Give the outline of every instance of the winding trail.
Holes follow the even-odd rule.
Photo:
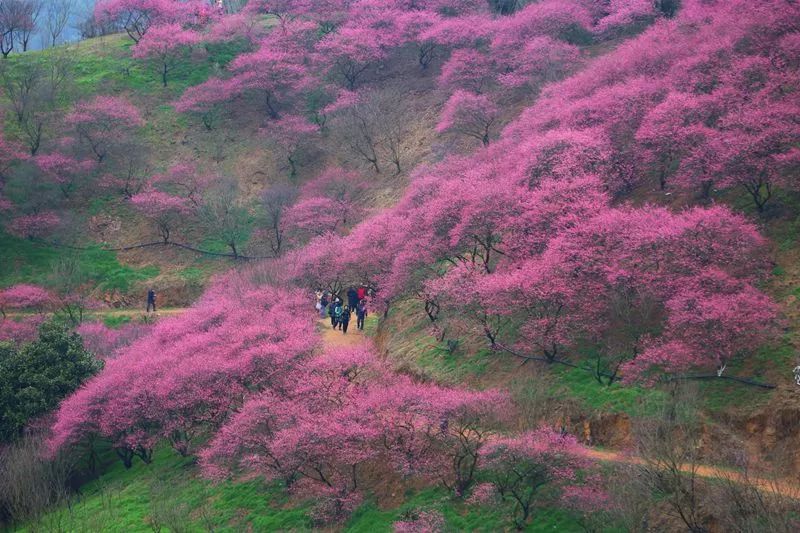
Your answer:
[[[706,465],[695,465],[695,472],[697,476],[710,479],[726,480],[738,483],[749,483],[764,492],[800,500],[800,482],[787,480],[774,480],[752,477],[748,478],[737,472],[722,468]],[[329,319],[318,319],[318,327],[325,347],[336,347],[357,346],[366,340],[366,335],[355,328],[355,322],[351,321],[351,328],[346,335],[338,330],[332,329]],[[602,462],[636,465],[645,465],[645,459],[623,452],[588,448],[587,456]],[[686,473],[691,473],[692,469],[691,465],[685,465],[681,470]]]

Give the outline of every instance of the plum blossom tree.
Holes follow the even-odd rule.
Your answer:
[[[191,22],[199,14],[205,12],[201,2],[194,0],[185,1],[167,0],[100,0],[95,6],[95,19],[100,22],[113,22],[124,28],[129,37],[136,43],[140,41],[152,26],[157,24],[186,23]]]
[[[69,198],[78,186],[86,182],[87,176],[95,166],[95,162],[91,160],[80,161],[62,153],[54,152],[49,154],[39,155],[34,158],[34,162],[44,175],[55,183],[65,198]]]
[[[578,472],[591,466],[591,461],[586,457],[582,447],[573,436],[560,433],[548,428],[543,428],[512,437],[498,438],[487,444],[484,450],[485,460],[483,468],[502,499],[513,501],[513,522],[518,529],[523,529],[528,522],[535,507],[536,502],[551,495],[553,490],[568,492],[572,485],[578,483]]]
[[[7,311],[12,310],[22,310],[27,309],[41,312],[47,309],[53,302],[53,296],[50,292],[43,288],[35,285],[25,284],[17,284],[4,289],[0,291],[0,313],[5,319]]]
[[[78,103],[66,117],[66,122],[73,127],[81,141],[86,144],[99,163],[102,163],[119,144],[128,137],[130,130],[144,125],[144,121],[140,114],[138,109],[122,97],[106,96],[98,96],[89,101]]]
[[[133,57],[151,61],[156,65],[161,76],[162,86],[167,87],[168,74],[179,62],[185,60],[192,47],[200,41],[200,35],[192,30],[183,29],[179,23],[172,23],[155,26],[150,29],[147,36],[143,36],[133,48]]]
[[[33,239],[41,238],[49,235],[58,228],[61,223],[61,218],[55,212],[49,211],[42,212],[18,216],[14,218],[7,224],[6,228],[11,234],[22,238]]]
[[[184,198],[156,190],[151,189],[139,193],[131,197],[130,201],[134,208],[139,211],[153,222],[163,243],[169,243],[172,235],[191,211]]]

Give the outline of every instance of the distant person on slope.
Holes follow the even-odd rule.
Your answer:
[[[365,299],[361,299],[356,309],[357,321],[357,330],[364,330],[364,322],[366,317],[368,313]]]
[[[146,312],[150,312],[151,306],[153,312],[156,312],[156,295],[153,289],[149,288],[147,294],[147,305]]]
[[[341,323],[341,328],[344,334],[346,334],[348,329],[349,323],[351,316],[351,312],[349,306],[343,309],[340,321]]]
[[[358,302],[359,302],[363,301],[366,297],[367,293],[367,289],[362,284],[357,290],[357,296]]]
[[[355,309],[358,303],[358,294],[355,288],[351,286],[347,292],[347,301],[348,299],[347,306],[351,309]]]

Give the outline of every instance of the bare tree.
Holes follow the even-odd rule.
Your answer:
[[[341,135],[351,152],[360,157],[372,166],[376,173],[381,173],[381,163],[385,161],[394,166],[396,175],[402,171],[402,163],[407,153],[406,138],[406,120],[409,114],[407,106],[402,103],[407,100],[396,88],[383,91],[375,91],[366,95],[357,103],[343,111],[340,124]]]
[[[53,47],[60,44],[63,33],[70,21],[75,5],[75,0],[47,0],[44,11],[45,17],[45,24],[47,34],[43,37],[47,39],[46,46]]]
[[[691,533],[708,533],[707,516],[702,512],[701,501],[704,493],[700,473],[699,448],[702,429],[697,408],[697,391],[684,384],[674,384],[669,391],[669,396],[656,416],[639,418],[633,425],[636,449],[642,461],[635,469],[636,476],[632,481],[639,484],[643,493],[650,494],[663,503],[673,516],[681,520]]]
[[[238,183],[232,178],[219,180],[214,188],[208,191],[199,210],[200,219],[204,226],[208,235],[214,237],[225,244],[231,251],[234,257],[239,257],[241,246],[247,238],[249,231],[250,213],[240,197]]]
[[[45,446],[43,437],[35,434],[27,435],[15,442],[0,449],[0,518],[12,523],[18,523],[34,519],[50,507],[64,501],[67,496],[66,483],[71,471],[71,464],[62,456],[49,460],[45,459]]]
[[[276,185],[266,190],[262,195],[261,200],[265,215],[265,221],[267,229],[270,248],[274,255],[279,256],[283,249],[284,236],[285,229],[283,225],[283,218],[286,211],[296,200],[298,196],[298,192],[297,187],[289,185]]]
[[[779,457],[775,468],[768,470],[762,467],[758,469],[746,454],[740,451],[742,447],[736,445],[733,468],[720,470],[721,478],[711,485],[710,503],[723,530],[735,533],[759,533],[763,531],[778,533],[790,533],[800,530],[800,488],[794,482],[786,482],[774,474],[779,472],[783,476],[790,471],[791,457],[785,458]]]
[[[67,54],[55,54],[50,56],[23,61],[14,66],[4,65],[0,66],[0,83],[9,102],[11,109],[24,136],[31,155],[35,155],[40,147],[45,130],[53,118],[65,91],[69,84],[72,62]]]

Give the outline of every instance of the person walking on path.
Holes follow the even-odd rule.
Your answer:
[[[351,310],[355,309],[358,304],[358,296],[357,292],[355,288],[351,286],[347,292],[347,305]]]
[[[363,331],[364,327],[364,322],[367,315],[368,314],[365,300],[361,299],[356,309],[357,323],[357,329]]]
[[[337,325],[336,315],[335,311],[338,304],[339,306],[339,301],[337,297],[335,300],[330,303],[328,312],[331,320],[332,327],[335,329]]]
[[[151,306],[153,312],[156,313],[156,295],[154,289],[150,288],[147,293],[147,303],[146,312],[150,312]]]
[[[324,292],[321,297],[319,301],[320,306],[319,309],[320,318],[324,319],[327,313],[328,309],[327,310],[329,303],[328,296],[327,292]]]
[[[366,287],[362,285],[357,290],[357,294],[358,302],[359,302],[363,301],[366,297],[367,293],[367,291]]]
[[[351,312],[349,306],[343,309],[340,321],[341,325],[341,329],[343,332],[343,334],[346,334],[348,329],[349,323],[351,316]]]
[[[337,326],[341,331],[342,327],[342,323],[341,321],[343,314],[343,309],[342,302],[337,298],[334,308],[334,318],[333,316],[334,324],[333,326],[335,330]]]

